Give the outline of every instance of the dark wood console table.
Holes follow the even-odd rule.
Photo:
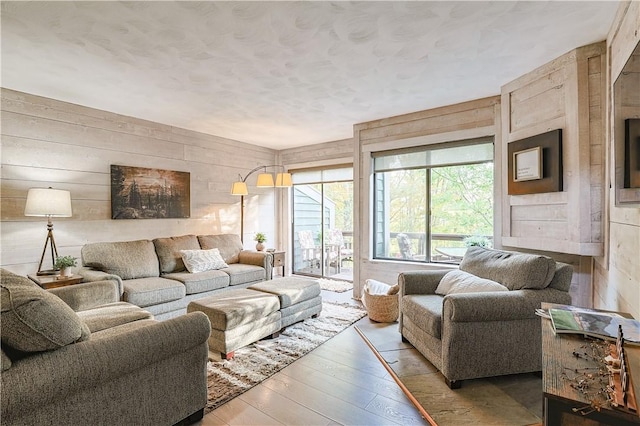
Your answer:
[[[596,349],[592,345],[603,345],[599,339],[589,339],[577,334],[561,334],[555,335],[550,320],[542,318],[542,364],[544,407],[544,425],[550,426],[563,425],[610,425],[615,426],[640,425],[640,416],[636,413],[630,413],[606,406],[602,407],[599,411],[591,408],[591,400],[575,387],[583,375],[588,375],[591,370],[597,377],[596,362],[587,355]],[[625,350],[636,396],[640,394],[640,346],[625,345]],[[543,309],[548,309],[554,305],[543,303]],[[597,386],[597,382],[593,381],[593,386]],[[587,377],[587,382],[592,381]]]

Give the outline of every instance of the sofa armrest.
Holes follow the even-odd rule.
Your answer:
[[[60,298],[76,312],[91,309],[106,304],[118,302],[120,298],[118,291],[117,282],[113,280],[104,280],[102,281],[97,281],[77,284],[72,286],[61,287],[48,290],[50,293],[54,294]]]
[[[112,280],[116,282],[119,298],[121,298],[123,294],[123,285],[122,280],[118,275],[111,274],[98,270],[88,267],[83,266],[76,272],[83,277],[83,282],[90,282],[97,281]]]
[[[518,290],[503,292],[463,293],[448,295],[444,297],[443,306],[443,321],[466,322],[499,321],[530,319],[535,318],[535,309],[540,308],[542,302],[546,302],[566,304],[571,302],[570,294],[554,289],[546,288],[539,290]]]
[[[266,252],[262,252],[246,250],[242,250],[239,254],[239,263],[260,266],[265,268],[271,264],[270,253]]]
[[[272,273],[272,254],[267,252],[262,252],[243,250],[239,254],[239,263],[243,264],[252,265],[263,267],[266,271],[266,279],[271,279]]]
[[[441,279],[450,270],[424,270],[403,272],[399,274],[398,281],[400,288],[400,293],[401,297],[405,295],[414,294],[435,294],[435,291]]]
[[[2,374],[2,389],[11,389],[11,392],[2,392],[2,416],[11,412],[22,412],[30,407],[46,405],[92,388],[98,384],[115,380],[122,376],[133,374],[137,371],[155,364],[166,365],[164,361],[200,345],[205,345],[210,334],[210,322],[202,312],[195,312],[162,322],[153,323],[100,338],[91,338],[86,341],[66,346],[58,350],[36,354],[14,363],[11,368]]]

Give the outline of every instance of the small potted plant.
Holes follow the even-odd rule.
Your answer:
[[[254,239],[257,243],[256,246],[256,250],[259,251],[263,251],[264,249],[264,245],[263,243],[267,241],[266,235],[261,232],[259,232],[255,234]]]
[[[72,256],[57,256],[55,264],[55,268],[60,270],[60,277],[68,277],[73,275],[72,270],[71,272],[71,267],[77,266],[77,258]]]

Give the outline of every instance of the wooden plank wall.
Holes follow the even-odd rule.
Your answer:
[[[410,269],[434,269],[433,265],[419,264],[403,262],[374,260],[372,256],[371,212],[372,152],[489,136],[500,140],[500,98],[496,96],[453,105],[359,124],[355,126],[356,159],[354,173],[357,179],[354,183],[355,199],[359,201],[354,206],[354,256],[358,259],[354,266],[354,297],[360,297],[365,280],[371,278],[390,283],[396,282],[398,273]],[[496,179],[496,197],[501,197],[500,180]],[[502,164],[497,162],[496,169],[499,177]],[[500,149],[500,144],[496,142],[496,149]],[[499,221],[499,214],[494,220]]]
[[[594,307],[628,312],[640,319],[640,206],[617,207],[615,201],[616,181],[616,161],[609,161],[606,178],[613,184],[606,194],[608,209],[608,237],[605,255],[594,259]],[[609,105],[613,105],[617,102],[624,102],[624,113],[637,114],[640,110],[640,80],[636,79],[635,88],[629,87],[623,97],[624,101],[615,97],[614,85],[619,78],[627,78],[621,74],[628,71],[625,66],[640,42],[640,2],[622,2],[618,14],[607,39],[607,46],[610,58],[610,68],[608,82],[610,97]],[[609,128],[607,144],[608,158],[613,159],[616,153],[617,139],[624,134],[620,130],[620,120],[628,117],[615,117],[621,111],[611,107],[609,111]]]
[[[502,87],[502,118],[504,144],[556,129],[562,129],[563,149],[562,161],[563,173],[563,190],[559,192],[504,197],[502,231],[503,243],[508,246],[589,256],[603,254],[603,207],[605,154],[604,131],[606,80],[605,42],[601,42],[576,49]],[[506,155],[506,148],[503,153],[503,162],[511,161]],[[511,179],[505,173],[503,180]]]
[[[24,274],[36,271],[46,236],[46,218],[25,217],[23,213],[28,189],[32,187],[51,187],[71,190],[73,217],[54,219],[54,232],[59,254],[79,256],[81,246],[88,242],[142,239],[189,234],[222,233],[239,233],[240,199],[229,193],[232,181],[259,165],[276,163],[276,151],[236,141],[14,91],[2,88],[2,143],[0,203],[1,213],[0,265],[14,272]],[[145,167],[189,172],[191,180],[191,217],[187,219],[112,220],[110,208],[110,164]],[[253,248],[252,234],[258,231],[266,232],[272,242],[277,241],[274,223],[276,190],[251,187],[255,182],[255,175],[249,179],[249,196],[245,197],[245,247]]]

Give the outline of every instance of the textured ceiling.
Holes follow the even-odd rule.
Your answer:
[[[4,87],[278,149],[352,137],[353,124],[499,94],[502,85],[577,47],[605,39],[619,2],[191,2],[2,2],[2,83]]]

